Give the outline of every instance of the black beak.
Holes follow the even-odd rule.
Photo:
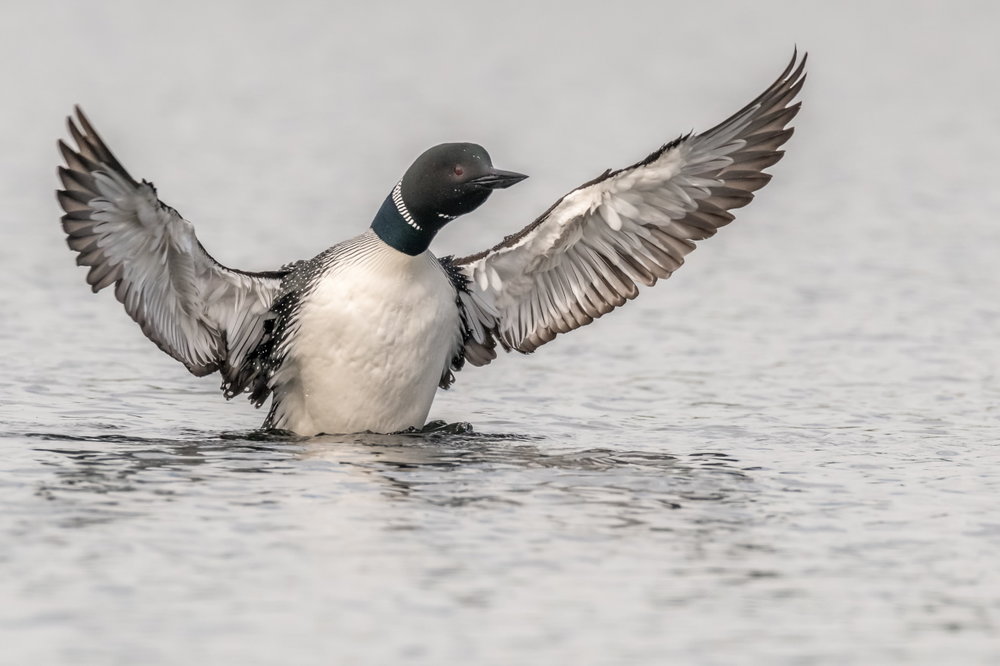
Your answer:
[[[528,176],[520,173],[491,168],[489,172],[485,175],[471,179],[469,182],[478,186],[489,189],[502,189],[507,188],[527,178]]]

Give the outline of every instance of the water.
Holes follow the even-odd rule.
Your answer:
[[[997,154],[1000,150],[999,50],[993,37],[1000,11],[991,3],[844,3],[822,8],[793,2],[605,5],[496,7],[228,4],[152,6],[103,2],[71,7],[56,3],[1,9],[0,42],[7,102],[0,111],[3,265],[0,396],[0,662],[13,664],[536,663],[617,664],[991,664],[1000,662],[1000,519],[1000,394]],[[412,156],[439,140],[475,140],[487,146],[498,165],[533,175],[442,235],[440,253],[475,251],[519,228],[564,191],[693,127],[707,128],[757,94],[780,70],[796,42],[813,54],[803,113],[774,180],[733,224],[691,256],[687,267],[628,307],[537,352],[464,371],[431,412],[451,426],[426,435],[273,439],[252,431],[263,416],[242,401],[223,402],[212,379],[198,381],[144,340],[110,295],[91,296],[60,237],[52,188],[62,117],[79,101],[133,173],[156,181],[164,198],[197,224],[201,240],[222,262],[249,269],[269,269],[359,231]]]

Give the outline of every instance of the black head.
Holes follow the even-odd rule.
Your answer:
[[[372,226],[383,240],[400,251],[415,255],[424,251],[436,233],[448,222],[477,208],[485,202],[493,190],[508,187],[526,178],[523,174],[493,168],[489,153],[479,145],[468,143],[449,143],[436,146],[426,151],[415,160],[380,210]]]
[[[415,218],[431,224],[446,217],[451,219],[473,211],[486,201],[493,190],[508,187],[524,179],[524,175],[495,169],[487,151],[479,145],[468,143],[449,143],[436,146],[421,154],[405,173],[401,182],[401,194],[406,205]]]

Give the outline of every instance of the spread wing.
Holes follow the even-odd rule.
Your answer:
[[[115,284],[115,295],[146,336],[195,375],[203,376],[220,369],[227,398],[244,391],[254,378],[255,370],[243,364],[264,333],[264,317],[279,292],[284,272],[248,273],[223,267],[207,253],[195,235],[193,225],[160,200],[152,183],[135,181],[107,147],[78,107],[75,120],[68,118],[69,131],[77,146],[75,150],[60,140],[58,145],[67,165],[59,167],[59,176],[65,189],[56,193],[65,214],[61,222],[70,248],[77,253],[77,264],[91,267],[86,277],[94,292]]]
[[[781,147],[794,132],[787,125],[798,112],[800,103],[792,103],[805,81],[805,55],[798,64],[797,52],[781,76],[756,99],[725,121],[704,133],[682,136],[630,167],[605,173],[564,196],[529,226],[488,251],[451,261],[470,283],[460,294],[466,336],[465,359],[480,366],[495,358],[496,341],[508,350],[531,352],[560,334],[582,327],[638,295],[637,282],[649,286],[677,271],[697,240],[708,238],[734,219],[729,210],[747,205],[771,177],[762,171],[782,159]]]

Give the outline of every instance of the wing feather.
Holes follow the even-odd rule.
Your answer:
[[[495,358],[481,353],[481,348],[493,349],[496,341],[522,352],[530,352],[558,335],[588,324],[638,295],[637,282],[649,287],[676,271],[695,247],[695,241],[709,238],[735,218],[729,211],[747,205],[772,176],[762,171],[778,162],[785,152],[779,149],[792,135],[793,129],[787,126],[799,111],[800,103],[792,103],[804,85],[807,56],[795,54],[779,78],[739,112],[704,133],[681,136],[630,167],[605,173],[564,196],[534,222],[487,251],[452,261],[468,279],[468,293],[460,299],[467,326],[466,353],[476,366]]]
[[[223,376],[223,387],[231,398],[231,389],[247,387],[251,382],[243,363],[265,333],[263,319],[280,290],[285,271],[250,273],[229,269],[216,262],[199,243],[192,225],[158,198],[153,184],[135,181],[110,151],[80,109],[76,107],[76,118],[68,118],[68,129],[76,149],[61,140],[57,144],[66,165],[57,170],[64,189],[57,192],[57,200],[65,212],[61,222],[70,248],[77,253],[77,264],[90,267],[86,280],[95,293],[114,284],[116,297],[149,339],[199,377],[220,370]]]

